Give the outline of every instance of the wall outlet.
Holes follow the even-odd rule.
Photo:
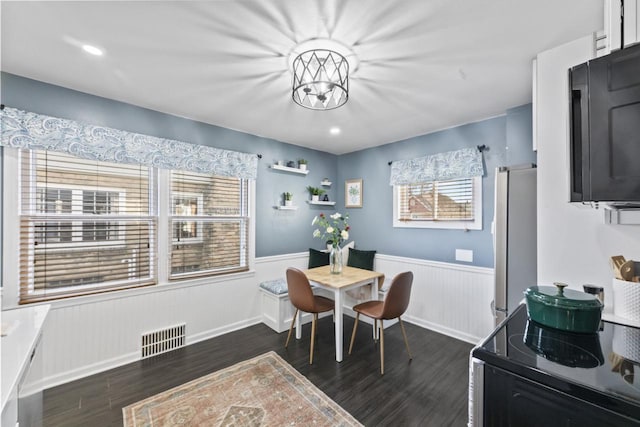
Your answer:
[[[458,261],[469,262],[473,262],[473,250],[456,249],[455,255],[455,259]]]

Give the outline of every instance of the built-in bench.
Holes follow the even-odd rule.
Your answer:
[[[278,333],[288,330],[292,320],[295,310],[289,299],[286,278],[265,281],[260,283],[259,288],[261,295],[262,322]],[[386,277],[384,283],[380,290],[380,299],[384,299],[390,283],[390,279]],[[307,313],[302,313],[301,321],[302,325],[311,321],[311,315]],[[395,323],[394,321],[385,322],[385,328]],[[351,309],[346,311],[351,314]],[[362,319],[366,322],[368,320]]]
[[[285,279],[277,279],[262,282],[258,285],[261,292],[262,322],[274,330],[279,333],[287,330],[293,317],[295,310],[290,302],[288,295],[287,284]]]

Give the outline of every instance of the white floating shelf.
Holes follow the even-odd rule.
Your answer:
[[[295,173],[305,175],[309,174],[309,170],[302,170],[298,168],[295,168],[274,164],[270,166],[273,169],[278,170],[286,172]]]
[[[308,199],[307,203],[309,204],[316,205],[322,205],[333,206],[337,203],[334,201],[309,201]]]
[[[324,186],[328,187],[332,185],[332,182],[330,181],[323,181],[320,183],[323,187]]]
[[[298,208],[298,206],[286,206],[278,205],[280,206],[275,206],[276,209],[281,210],[297,210]]]

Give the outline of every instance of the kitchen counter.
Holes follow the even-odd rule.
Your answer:
[[[0,339],[1,353],[1,396],[3,417],[4,421],[6,407],[12,404],[12,400],[17,397],[17,390],[19,382],[25,374],[41,335],[43,324],[50,310],[50,305],[40,305],[9,310],[1,312],[2,333],[8,333]]]

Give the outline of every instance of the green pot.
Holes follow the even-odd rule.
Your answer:
[[[549,286],[532,286],[525,291],[527,311],[530,319],[545,326],[565,331],[584,333],[593,333],[598,331],[600,323],[603,304],[593,295],[570,289],[563,289],[568,285],[560,283],[554,283],[555,287]]]

